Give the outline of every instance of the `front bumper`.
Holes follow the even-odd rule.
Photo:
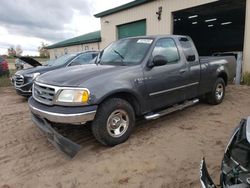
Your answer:
[[[28,83],[24,85],[19,87],[15,86],[16,92],[18,94],[22,96],[27,96],[28,97],[32,95],[32,88],[33,82],[29,82],[31,83]]]
[[[94,119],[96,113],[97,107],[97,105],[76,107],[55,106],[48,106],[40,103],[34,100],[31,96],[28,101],[30,109],[33,114],[37,115],[42,118],[46,119],[52,122],[58,123],[77,124],[83,124]]]
[[[80,145],[77,144],[70,140],[66,138],[60,134],[54,129],[52,127],[49,123],[49,122],[44,119],[40,118],[40,117],[33,114],[32,115],[32,120],[37,126],[47,137],[49,141],[50,142],[58,149],[70,157],[73,158],[81,148]]]
[[[31,96],[28,101],[32,116],[32,120],[43,133],[47,136],[49,141],[58,149],[66,154],[70,157],[74,157],[80,149],[80,145],[74,142],[63,136],[59,133],[52,127],[51,122],[69,124],[81,124],[88,121],[92,121],[94,119],[97,108],[97,105],[91,106],[75,107],[53,106],[48,106],[40,103],[34,100]]]

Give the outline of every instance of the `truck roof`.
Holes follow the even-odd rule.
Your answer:
[[[177,39],[181,37],[188,37],[184,35],[174,35],[168,34],[170,35],[152,35],[142,36],[128,37],[129,38],[133,38],[137,39],[138,37],[138,39],[143,38],[148,38],[153,39],[151,38],[156,39],[169,37],[172,38]]]

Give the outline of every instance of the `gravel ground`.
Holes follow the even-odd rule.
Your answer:
[[[241,118],[250,115],[250,87],[244,86],[227,86],[227,91],[225,99],[223,103],[216,106],[212,106],[202,103],[197,105],[153,121],[139,121],[130,139],[125,143],[112,148],[105,147],[99,144],[93,137],[88,126],[76,127],[72,127],[69,136],[83,147],[74,159],[70,159],[58,151],[49,143],[44,135],[40,133],[36,126],[32,123],[26,99],[16,95],[14,89],[10,87],[4,88],[0,88],[0,130],[0,187],[10,188],[21,187],[29,188],[38,187],[74,188],[77,187],[100,187],[104,188],[121,187],[144,187],[187,188],[200,187],[199,182],[199,166],[202,156],[206,157],[207,162],[210,173],[218,184],[219,178],[220,164],[225,146],[233,129],[239,122]]]

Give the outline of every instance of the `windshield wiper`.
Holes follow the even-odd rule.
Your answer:
[[[122,55],[121,54],[121,53],[114,49],[113,50],[121,59],[121,63],[124,67],[126,65],[123,60],[124,60],[124,56]]]
[[[103,54],[103,50],[99,53],[99,57],[96,58],[95,63],[96,65],[101,64],[100,61],[101,63],[101,59]]]
[[[121,53],[114,49],[113,50],[114,52],[121,57],[122,60],[124,60],[123,54],[122,56]]]

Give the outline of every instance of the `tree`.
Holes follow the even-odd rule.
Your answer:
[[[8,49],[8,56],[13,57],[16,55],[16,49],[15,51],[14,46],[10,46]]]
[[[21,55],[23,51],[21,45],[17,45],[15,50],[16,52],[16,56],[21,56]]]
[[[43,41],[41,44],[42,45],[38,47],[38,52],[39,50],[40,57],[45,58],[49,58],[49,53],[47,49],[46,50],[47,43],[46,45]]]

